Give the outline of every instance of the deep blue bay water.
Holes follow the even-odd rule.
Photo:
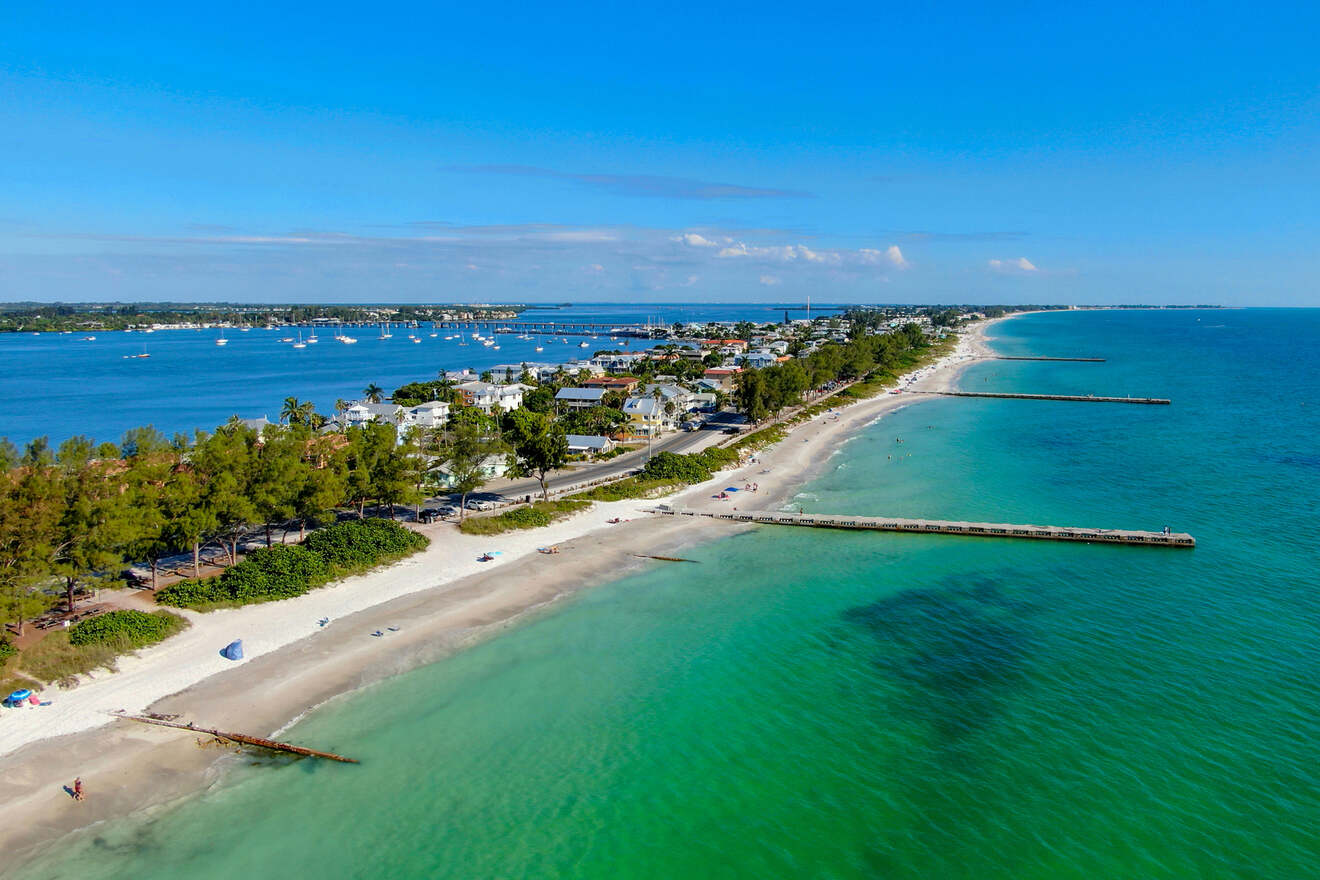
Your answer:
[[[1320,876],[1314,829],[1320,825],[1320,666],[1314,499],[1320,494],[1320,312],[1182,311],[1050,313],[1000,323],[996,345],[1005,354],[1104,355],[1105,365],[984,362],[964,374],[964,389],[1168,396],[1172,407],[944,399],[915,404],[885,418],[845,446],[792,504],[819,511],[1190,531],[1200,542],[1194,551],[763,528],[684,550],[701,565],[658,567],[578,596],[551,613],[456,656],[326,706],[299,723],[288,737],[364,758],[361,768],[299,764],[238,768],[211,792],[82,834],[21,877],[358,877],[1308,878]]]
[[[313,401],[321,413],[333,413],[336,400],[361,398],[363,389],[373,382],[389,392],[405,382],[433,380],[439,371],[471,368],[480,371],[498,364],[555,363],[588,358],[597,350],[619,347],[608,336],[518,339],[516,334],[498,334],[500,350],[444,339],[452,330],[431,338],[428,324],[418,330],[394,329],[390,339],[381,339],[378,327],[352,327],[346,332],[359,341],[351,346],[337,343],[329,329],[318,334],[318,342],[299,350],[279,340],[299,335],[296,329],[226,331],[227,345],[216,346],[217,330],[164,330],[151,333],[0,333],[0,395],[7,404],[0,420],[0,434],[20,446],[41,435],[56,445],[76,433],[116,443],[129,428],[150,424],[167,434],[212,429],[232,417],[278,419],[283,400],[290,396]],[[586,304],[556,308],[528,308],[525,320],[627,324],[783,319],[786,306],[769,304]],[[408,338],[409,332],[421,338],[420,344]],[[129,358],[146,351],[150,358]]]

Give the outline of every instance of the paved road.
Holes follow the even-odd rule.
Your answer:
[[[624,475],[630,471],[642,467],[647,460],[648,450],[644,447],[607,461],[570,468],[553,473],[547,481],[550,492],[591,481]],[[692,452],[712,445],[725,437],[721,432],[724,428],[743,422],[743,416],[727,411],[712,415],[702,429],[691,432],[680,431],[663,437],[651,443],[650,456],[664,451],[676,453]],[[495,500],[500,498],[520,500],[529,495],[538,497],[541,491],[539,482],[533,478],[512,480],[495,480],[483,486],[481,491],[469,495],[469,499]],[[457,502],[457,496],[441,496],[427,500],[427,504]]]

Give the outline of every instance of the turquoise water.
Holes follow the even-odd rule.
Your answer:
[[[964,388],[1166,395],[1173,407],[942,399],[905,408],[847,445],[794,503],[812,510],[1190,530],[1200,543],[1191,551],[763,528],[686,551],[702,565],[661,567],[581,595],[553,613],[476,648],[326,707],[297,725],[289,738],[361,757],[362,767],[273,762],[238,768],[221,787],[178,805],[87,832],[22,877],[385,877],[1320,878],[1315,832],[1319,819],[1320,600],[1312,526],[1320,483],[1320,312],[1166,312],[1072,313],[1022,317],[1002,325],[1004,352],[1106,355],[1106,365],[986,363],[966,374]]]

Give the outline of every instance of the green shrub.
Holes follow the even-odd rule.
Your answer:
[[[125,650],[157,643],[185,626],[186,622],[176,615],[163,611],[150,613],[134,610],[116,610],[82,621],[69,629],[68,638],[70,644],[76,646],[101,644],[112,645]]]
[[[320,556],[330,565],[342,568],[376,564],[380,559],[407,553],[424,548],[430,543],[427,538],[400,525],[392,520],[370,519],[338,523],[309,535],[301,546]]]
[[[287,598],[305,593],[310,588],[325,582],[331,572],[330,566],[323,557],[298,545],[290,546],[281,545],[250,552],[242,562],[225,571],[220,578],[220,585],[231,599],[241,602],[262,601],[270,599]]]
[[[17,648],[5,638],[0,637],[0,663],[17,654]]]
[[[303,594],[336,578],[404,556],[428,546],[430,540],[391,520],[371,519],[338,523],[313,533],[300,545],[283,545],[255,550],[242,561],[215,578],[183,581],[156,591],[158,604],[196,608],[240,605],[289,598]]]
[[[656,497],[684,488],[685,483],[662,479],[643,479],[636,477],[631,477],[619,481],[601,485],[570,496],[575,499],[606,502]]]
[[[220,585],[220,577],[212,577],[201,579],[186,579],[156,590],[155,597],[158,604],[176,607],[194,607],[227,601],[227,594]]]
[[[465,519],[460,528],[465,534],[492,535],[514,530],[543,527],[590,506],[588,501],[577,499],[562,499],[549,502],[541,502],[525,507],[516,508],[490,517],[472,517]]]
[[[644,479],[657,480],[668,480],[692,484],[703,482],[710,479],[716,472],[738,461],[738,454],[732,450],[712,447],[697,453],[687,454],[677,454],[669,452],[658,453],[645,465],[640,476]]]

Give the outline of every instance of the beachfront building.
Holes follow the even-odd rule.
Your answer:
[[[559,389],[555,397],[556,407],[568,410],[583,410],[602,405],[603,398],[607,392],[604,388],[580,388],[567,387]]]
[[[519,383],[504,385],[485,382],[479,380],[456,385],[455,389],[461,396],[466,405],[475,407],[489,416],[497,406],[504,412],[509,412],[522,406],[524,393],[530,388]]]
[[[573,455],[582,455],[593,457],[613,450],[615,446],[614,441],[607,437],[598,435],[579,435],[567,434],[568,452]]]

